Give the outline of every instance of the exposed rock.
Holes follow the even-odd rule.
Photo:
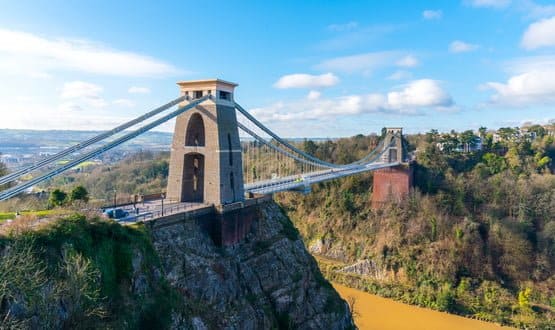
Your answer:
[[[377,280],[384,280],[388,275],[388,271],[382,267],[378,266],[375,261],[368,259],[364,259],[366,260],[361,260],[351,265],[345,267],[341,269],[342,272],[356,274],[373,278]]]
[[[154,246],[162,261],[164,274],[170,285],[178,290],[188,302],[199,307],[198,316],[193,317],[190,324],[195,329],[213,328],[228,329],[266,329],[278,327],[308,329],[341,329],[352,328],[353,324],[347,305],[322,276],[314,260],[306,250],[291,223],[273,202],[260,206],[260,217],[253,225],[252,233],[242,242],[236,246],[220,248],[215,246],[209,237],[193,222],[157,229],[152,233]],[[184,327],[179,317],[174,317],[173,328]]]

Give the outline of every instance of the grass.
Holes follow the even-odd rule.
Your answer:
[[[15,212],[1,212],[0,215],[0,223],[4,221],[9,219],[13,219],[15,216]]]
[[[31,216],[35,216],[39,218],[44,217],[58,215],[63,215],[68,213],[69,212],[65,210],[54,209],[50,210],[28,211],[24,211],[20,212],[20,215]],[[0,212],[0,223],[9,219],[13,219],[17,217],[15,212]]]
[[[77,169],[82,168],[80,169],[90,166],[95,165],[98,163],[91,161],[85,161],[71,168],[73,169]],[[57,162],[57,165],[65,165],[70,162],[68,161],[70,160],[62,160]]]

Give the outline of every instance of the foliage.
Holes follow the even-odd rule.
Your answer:
[[[55,189],[50,193],[49,200],[49,204],[55,207],[63,205],[66,202],[67,198],[67,193],[59,189]]]
[[[108,164],[88,167],[75,172],[68,172],[63,176],[57,177],[45,183],[41,188],[46,190],[53,189],[62,189],[66,191],[72,191],[82,186],[87,192],[86,196],[94,204],[101,204],[112,203],[113,199],[113,192],[116,188],[118,201],[133,201],[133,195],[159,193],[166,189],[169,164],[168,159],[169,153],[162,153],[142,152],[131,155],[116,164]]]
[[[83,186],[79,185],[72,189],[70,193],[70,197],[71,201],[79,201],[87,202],[89,198],[88,195],[88,191]]]
[[[494,143],[490,140],[482,151],[462,153],[455,150],[455,141],[450,151],[440,150],[437,142],[472,138],[470,132],[443,134],[433,131],[426,134],[406,138],[419,150],[415,172],[416,188],[405,201],[376,210],[371,207],[372,173],[314,185],[312,193],[304,196],[292,193],[279,193],[275,197],[296,225],[306,245],[321,253],[329,261],[319,263],[326,277],[330,280],[409,303],[520,327],[548,328],[555,316],[552,309],[534,306],[550,306],[555,295],[554,275],[555,269],[555,182],[550,161],[541,159],[550,155],[555,146],[549,136],[530,141],[513,128],[501,129],[504,140]],[[341,268],[361,260],[370,260],[376,268],[363,276],[344,273]],[[325,143],[319,143],[317,150],[325,149]],[[484,130],[479,135],[491,135]]]
[[[43,228],[9,233],[0,240],[0,318],[31,328],[166,328],[171,320],[171,312],[181,303],[167,283],[157,275],[160,264],[144,228],[123,227],[115,223],[95,218],[88,219],[81,215],[75,214],[51,223]],[[135,272],[140,272],[145,290],[135,291],[133,287]],[[132,260],[134,256],[140,256],[135,266]]]

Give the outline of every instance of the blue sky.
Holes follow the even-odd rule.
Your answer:
[[[333,137],[376,132],[384,126],[403,126],[407,132],[424,132],[434,128],[441,131],[515,126],[527,121],[546,123],[555,117],[555,2],[524,0],[400,1],[181,1],[177,2],[105,1],[0,1],[0,128],[67,129],[107,129],[178,96],[176,81],[217,77],[239,83],[235,100],[281,135],[296,137]],[[160,129],[172,130],[171,122]]]

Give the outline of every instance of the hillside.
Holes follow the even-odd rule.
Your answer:
[[[300,232],[306,245],[319,261],[320,267],[329,280],[409,303],[491,321],[523,327],[550,328],[555,321],[555,179],[549,167],[538,167],[538,161],[555,150],[552,137],[531,143],[527,141],[513,142],[491,148],[505,147],[506,153],[492,153],[486,149],[478,152],[440,152],[434,141],[426,140],[429,136],[413,136],[409,140],[419,149],[415,188],[406,201],[399,204],[392,203],[381,209],[371,208],[372,175],[368,174],[316,185],[311,194],[303,196],[291,193],[277,194],[276,199],[289,215]]]
[[[1,227],[0,246],[0,314],[3,328],[43,328],[184,329],[226,328],[231,329],[282,328],[319,329],[330,327],[337,329],[348,329],[353,327],[348,307],[320,273],[314,260],[306,251],[295,229],[274,203],[261,206],[259,220],[255,223],[253,231],[244,242],[232,248],[218,248],[194,221],[152,230],[141,225],[125,227],[93,216],[73,215],[30,228],[21,224]]]

